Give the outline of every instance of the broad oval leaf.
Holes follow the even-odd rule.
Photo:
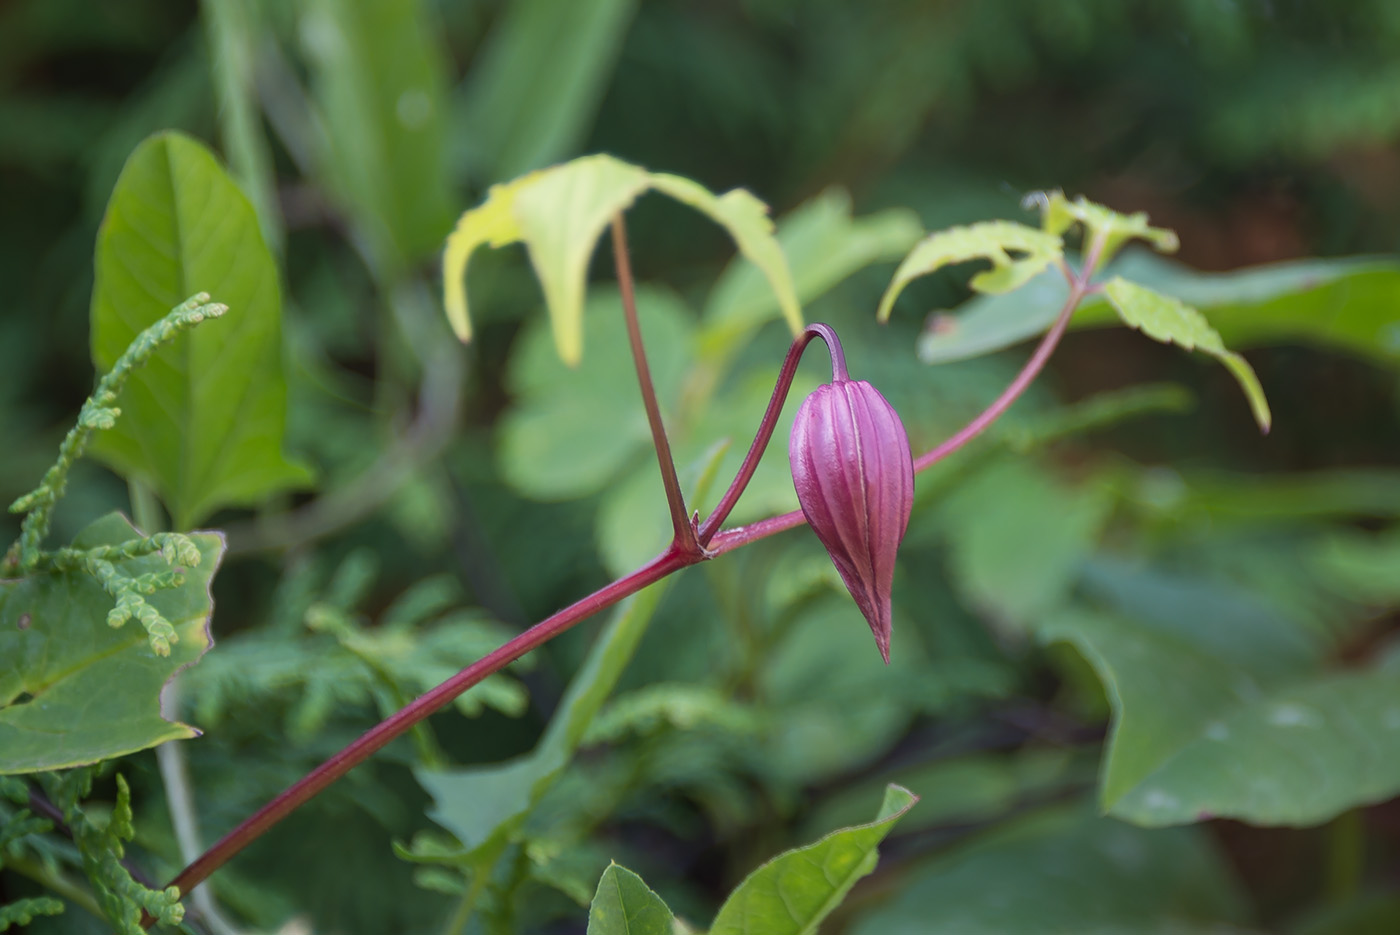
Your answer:
[[[1081,808],[1055,808],[1003,823],[950,852],[910,868],[896,897],[868,913],[849,928],[852,935],[1144,935],[1245,935],[1250,913],[1247,898],[1235,882],[1228,863],[1207,835],[1193,829],[1146,831],[1118,821],[1089,815]]]
[[[1150,626],[1121,617],[1074,610],[1047,619],[1041,634],[1047,639],[1069,642],[1082,653],[1103,681],[1115,715],[1102,776],[1100,799],[1108,814],[1149,827],[1227,817],[1264,825],[1306,826],[1323,822],[1347,809],[1388,799],[1400,791],[1400,681],[1390,668],[1331,673],[1315,670],[1269,671],[1225,651],[1214,641],[1183,627]]]
[[[286,416],[286,389],[282,367],[280,292],[275,264],[265,244],[250,202],[202,144],[172,131],[148,138],[132,153],[116,185],[98,234],[91,318],[91,350],[97,369],[107,372],[136,336],[195,291],[215,293],[230,310],[222,321],[181,336],[134,373],[117,403],[123,414],[114,428],[94,438],[93,453],[122,473],[148,482],[165,501],[177,529],[189,529],[220,506],[253,504],[272,493],[310,483],[310,471],[286,458],[281,449]]]
[[[1307,260],[1269,264],[1223,273],[1204,273],[1141,250],[1127,251],[1108,268],[1111,272],[1179,299],[1205,312],[1228,346],[1238,348],[1300,340],[1331,346],[1393,366],[1400,361],[1400,328],[1393,311],[1400,298],[1400,265],[1393,259],[1363,258]],[[962,305],[956,315],[943,317],[919,339],[919,356],[927,363],[951,362],[997,351],[1035,336],[1049,327],[1068,296],[1068,288],[1061,274],[1047,270],[1011,296],[977,296]],[[1073,327],[1097,327],[1116,323],[1117,318],[1101,296],[1089,296],[1074,317]]]
[[[674,918],[669,906],[636,874],[614,863],[604,871],[589,909],[587,935],[674,935]]]
[[[786,261],[764,204],[747,191],[738,188],[718,197],[697,183],[680,177],[648,171],[601,153],[532,173],[492,189],[485,203],[464,213],[445,246],[443,270],[445,311],[459,338],[468,340],[471,334],[464,278],[471,255],[482,243],[497,247],[518,241],[524,242],[544,292],[559,357],[572,366],[581,359],[583,347],[583,311],[588,263],[599,238],[613,216],[627,209],[644,191],[655,189],[696,208],[726,228],[740,249],[768,278],[794,334],[802,328],[801,312]]]
[[[830,912],[838,906],[855,883],[874,870],[878,857],[877,847],[902,816],[911,808],[918,798],[904,788],[890,784],[875,822],[833,832],[812,845],[792,850],[764,864],[745,879],[728,898],[717,914],[709,935],[810,935]]]
[[[895,301],[906,286],[915,279],[932,273],[943,267],[975,259],[984,259],[993,263],[993,268],[977,274],[969,281],[972,288],[982,293],[999,294],[1016,289],[1060,259],[1062,252],[1062,239],[1057,235],[1011,221],[996,220],[935,232],[918,243],[899,266],[878,307],[877,318],[881,321],[888,320]]]
[[[1120,277],[1115,277],[1104,284],[1104,293],[1125,323],[1159,342],[1176,344],[1188,350],[1198,349],[1219,359],[1230,371],[1245,393],[1255,418],[1262,431],[1268,432],[1271,422],[1269,406],[1254,371],[1243,357],[1226,349],[1221,338],[1200,312],[1176,299]]]
[[[184,583],[178,588],[158,591],[146,599],[173,625],[178,637],[167,657],[153,653],[145,631],[134,620],[115,630],[104,622],[113,601],[96,579],[80,571],[39,573],[25,579],[0,581],[0,774],[69,768],[135,752],[171,740],[198,736],[197,729],[162,718],[159,699],[164,686],[179,670],[196,662],[210,646],[209,619],[212,607],[209,586],[224,551],[224,539],[219,533],[194,533],[189,536],[201,553],[200,565],[186,569]],[[123,517],[113,513],[91,524],[73,541],[76,549],[124,543],[141,535]],[[170,570],[158,554],[115,563],[122,573],[133,575]]]

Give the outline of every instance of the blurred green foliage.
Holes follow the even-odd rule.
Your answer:
[[[783,849],[867,820],[887,782],[922,796],[885,842],[882,863],[822,925],[826,932],[1390,932],[1397,917],[1394,742],[1400,450],[1396,430],[1396,260],[1335,258],[1400,251],[1400,9],[1390,0],[1310,4],[1277,0],[722,0],[468,0],[155,3],[12,0],[0,13],[0,375],[0,503],[34,486],[112,349],[89,328],[99,227],[126,160],[151,133],[179,129],[212,148],[241,187],[211,219],[238,226],[278,268],[288,460],[276,483],[235,472],[201,504],[156,483],[175,521],[226,529],[230,551],[213,585],[215,648],[181,683],[185,719],[207,732],[181,749],[206,844],[411,695],[501,638],[600,586],[663,541],[668,523],[607,284],[588,296],[582,366],[567,371],[553,355],[541,291],[520,248],[478,252],[470,270],[475,341],[460,351],[438,307],[435,259],[457,213],[515,174],[595,150],[720,191],[742,185],[773,206],[806,316],[840,328],[854,377],[872,379],[899,410],[919,451],[939,442],[1001,390],[1060,301],[1040,280],[1006,297],[968,296],[968,265],[910,283],[883,329],[873,314],[898,260],[922,229],[1022,215],[1025,192],[1062,187],[1179,232],[1181,265],[1125,251],[1114,271],[1196,305],[1255,368],[1275,412],[1273,433],[1260,439],[1228,372],[1122,329],[1075,331],[1035,387],[979,445],[923,476],[897,583],[893,664],[886,670],[818,543],[796,530],[688,572],[555,643],[349,775],[215,876],[207,886],[220,912],[252,930],[578,932],[606,881],[653,894],[688,924],[705,926],[741,879]],[[710,220],[661,198],[645,198],[627,215],[646,333],[688,491],[733,469],[756,426],[788,337],[762,279]],[[29,921],[30,932],[88,931],[78,849],[5,800],[0,904],[30,905],[58,880],[73,883],[68,912]],[[184,864],[154,753],[123,759],[136,817],[130,860],[161,881]],[[50,540],[67,544],[100,513],[129,507],[127,486],[103,468],[79,464]],[[778,447],[735,516],[752,520],[793,503]],[[125,795],[100,780],[84,828]],[[315,491],[286,490],[294,462],[314,467]],[[219,920],[191,902],[188,925],[215,932]]]

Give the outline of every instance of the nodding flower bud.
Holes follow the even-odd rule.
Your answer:
[[[805,400],[795,418],[790,439],[789,456],[795,488],[806,519],[830,555],[850,593],[870,625],[882,656],[888,665],[891,630],[891,594],[896,554],[909,522],[913,496],[913,464],[907,433],[894,409],[869,382],[846,380],[842,361],[831,384],[820,386]]]

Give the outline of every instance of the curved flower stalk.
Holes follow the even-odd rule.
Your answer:
[[[832,354],[834,380],[810,393],[796,414],[790,438],[789,457],[794,484],[804,516],[830,555],[840,575],[871,628],[884,661],[888,664],[891,633],[891,595],[896,554],[911,517],[914,485],[913,462],[907,434],[895,410],[869,382],[848,379],[841,348],[833,333],[823,334]]]

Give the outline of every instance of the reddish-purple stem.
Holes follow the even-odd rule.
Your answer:
[[[674,546],[639,569],[545,619],[424,694],[372,728],[294,784],[212,846],[170,882],[185,894],[257,837],[384,746],[482,680],[581,621],[686,566],[701,560],[699,556],[687,554]]]
[[[682,548],[698,555],[701,549],[689,519],[646,356],[637,311],[624,221],[621,213],[614,215],[611,225],[614,260],[631,349],[642,397],[654,444],[673,527],[673,541]]]
[[[685,567],[806,522],[799,510],[715,534],[720,521],[710,517],[700,530],[701,547],[689,548],[681,536],[656,559],[535,625],[418,698],[359,737],[232,830],[171,881],[184,894],[196,886],[255,839],[384,746],[482,680],[581,621]],[[956,435],[915,461],[915,471],[922,471],[967,443],[1008,408],[1038,374],[1060,340],[1079,301],[1090,291],[1088,278],[1097,262],[1098,242],[1090,250],[1079,276],[1071,277],[1068,301],[1026,365],[997,400]],[[833,370],[838,379],[846,377],[839,343],[826,325],[813,324],[793,341],[761,426],[735,482],[721,501],[725,516],[737,500],[771,436],[801,353],[813,337],[822,336],[832,350]],[[620,283],[625,281],[624,302],[629,302],[630,274],[623,276],[620,269]],[[669,446],[662,461],[664,477],[669,460]],[[639,356],[639,377],[645,361]]]
[[[790,345],[757,433],[733,481],[713,511],[699,528],[698,539],[701,547],[707,547],[733,508],[752,477],[774,431],[801,357],[807,346],[814,337],[821,337],[827,346],[832,360],[833,381],[848,379],[843,349],[833,329],[823,323],[814,323],[806,327]]]

